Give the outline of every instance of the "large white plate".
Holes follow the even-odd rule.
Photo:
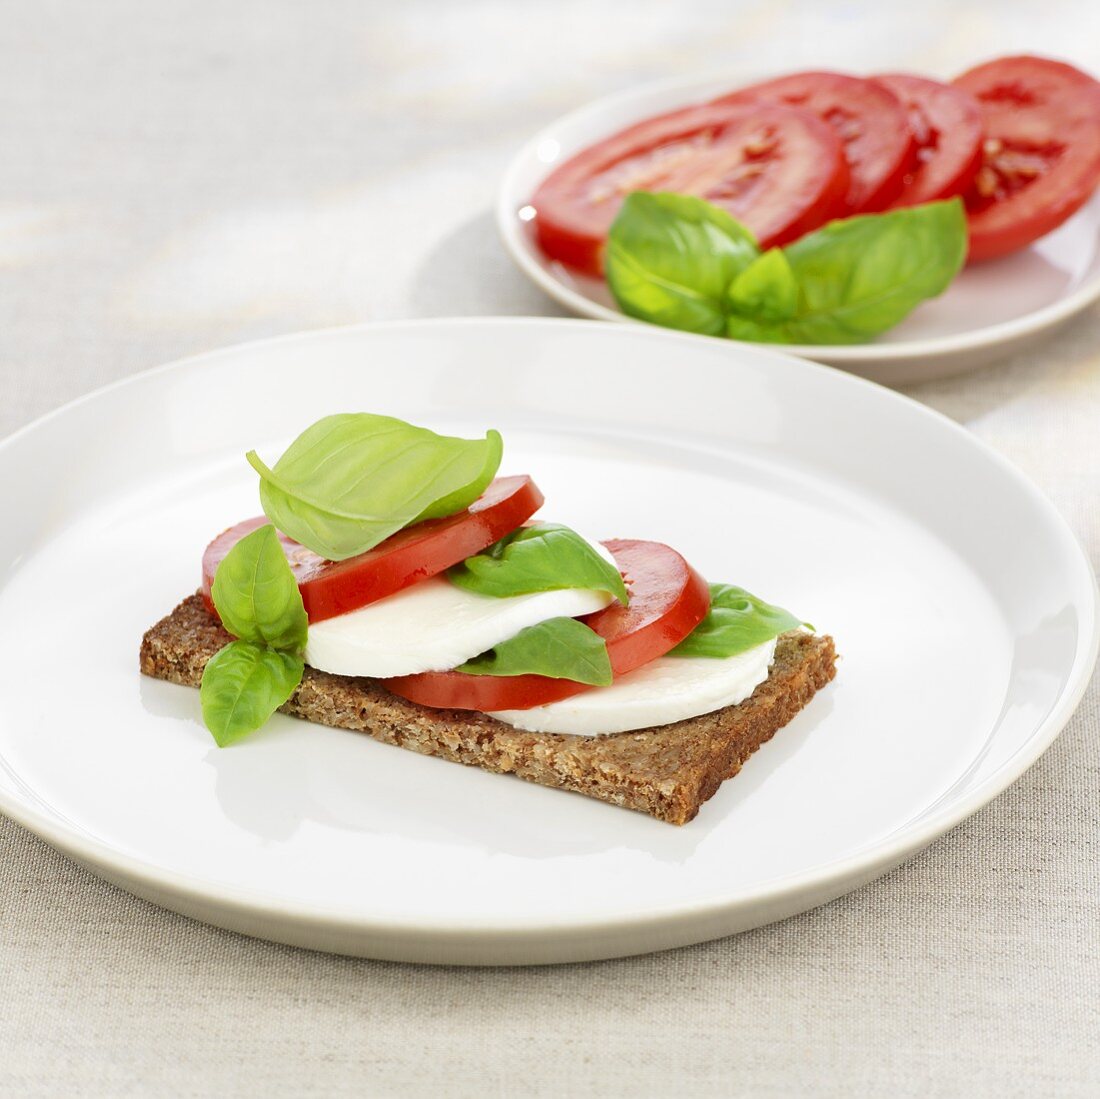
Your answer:
[[[853,346],[788,346],[784,350],[813,360],[834,365],[885,384],[899,385],[946,376],[978,367],[1037,342],[1051,327],[1077,314],[1100,297],[1100,195],[1057,230],[1015,256],[965,269],[942,297],[922,304],[903,322],[871,343]],[[510,164],[498,191],[496,216],[503,243],[522,271],[547,293],[574,313],[595,319],[634,322],[619,311],[604,281],[579,274],[545,256],[537,246],[528,220],[529,200],[542,179],[557,165],[580,150],[630,124],[659,113],[708,99],[759,78],[760,74],[726,74],[657,83],[598,100],[551,123],[524,146]]]
[[[1049,503],[1011,467],[949,421],[886,390],[795,358],[638,327],[502,319],[408,323],[330,331],[233,348],[145,374],[66,407],[1,444],[0,657],[6,688],[0,720],[0,809],[108,879],[171,908],[232,929],[321,949],[408,960],[477,963],[547,962],[613,956],[705,940],[804,910],[884,872],[992,798],[1037,758],[1070,716],[1096,657],[1096,585],[1079,545]],[[532,471],[549,500],[544,513],[598,534],[662,539],[679,547],[708,577],[733,580],[791,608],[834,635],[843,658],[838,677],[683,829],[573,795],[450,764],[281,716],[253,740],[219,751],[200,723],[197,692],[137,675],[140,634],[196,586],[201,551],[209,536],[257,510],[256,481],[241,455],[251,445],[271,454],[317,416],[346,409],[376,409],[457,432],[499,427],[506,437],[505,471]]]

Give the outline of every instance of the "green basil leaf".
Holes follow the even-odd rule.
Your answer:
[[[211,589],[212,598],[225,629],[239,639],[299,653],[306,645],[308,621],[299,589],[273,526],[265,524],[238,541],[218,566]]]
[[[482,441],[443,436],[393,418],[364,413],[327,416],[302,432],[270,470],[252,450],[246,458],[261,476],[260,497],[264,512],[280,530],[327,559],[342,560],[366,551],[403,528],[420,520],[452,514],[472,504],[492,480],[500,464],[503,443],[499,434],[490,430]]]
[[[750,314],[739,309],[729,318],[726,331],[731,338],[783,343],[838,344],[861,342],[896,325],[921,302],[943,292],[963,266],[967,248],[966,219],[961,200],[956,199],[836,221],[786,247],[784,253],[798,288],[797,309],[780,321],[761,311]]]
[[[234,641],[213,656],[204,669],[200,689],[200,697],[204,721],[219,747],[227,746],[261,727],[279,707],[287,701],[300,682],[304,671],[304,663],[300,657],[244,641]]]
[[[752,234],[727,212],[696,197],[671,193],[636,192],[628,195],[611,227],[605,255],[605,271],[608,284],[621,310],[629,316],[669,327],[710,335],[723,335],[726,324],[725,296],[731,281],[757,257],[759,250]]]
[[[787,320],[795,314],[799,297],[798,284],[789,262],[781,249],[773,248],[759,257],[735,278],[729,288],[729,303],[734,313],[766,322],[777,322]]]
[[[514,637],[458,667],[457,671],[474,675],[512,676],[533,674],[599,686],[611,685],[613,676],[605,641],[590,628],[578,620],[563,617],[550,619],[521,631]]]
[[[546,591],[569,589],[588,589],[608,592],[626,606],[629,600],[627,589],[619,571],[572,529],[556,523],[541,523],[517,529],[482,552],[449,569],[446,574],[451,582],[464,590],[495,597],[506,597]]]
[[[670,652],[671,656],[694,657],[727,658],[751,649],[803,624],[786,610],[766,603],[739,587],[726,584],[711,584],[711,605],[708,614],[692,633]]]

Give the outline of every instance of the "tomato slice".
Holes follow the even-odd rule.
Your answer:
[[[661,543],[631,540],[613,540],[602,543],[610,550],[630,586],[630,606],[613,603],[605,609],[581,619],[606,641],[613,674],[619,677],[665,654],[693,631],[709,610],[709,588],[700,575],[674,550]],[[508,709],[525,709],[570,697],[593,687],[571,681],[533,675],[505,677],[469,675],[454,671],[415,674],[381,681],[390,691],[404,698],[429,707],[489,712]]]
[[[988,260],[1016,251],[1056,228],[1085,203],[1100,181],[1100,83],[1068,64],[1030,56],[1005,57],[973,68],[953,82],[976,98],[981,107],[985,132],[982,164],[966,199],[969,223],[971,261]]]
[[[438,573],[489,546],[524,523],[543,504],[543,496],[529,475],[496,478],[469,508],[452,516],[423,522],[398,532],[367,552],[339,562],[328,561],[280,532],[279,537],[300,589],[309,621],[316,622],[355,610]],[[238,523],[212,541],[203,555],[203,596],[210,611],[215,613],[209,590],[218,565],[237,541],[269,520],[264,515]]]
[[[909,126],[917,146],[915,167],[906,175],[901,193],[892,203],[893,207],[911,206],[947,198],[964,193],[972,183],[981,163],[983,132],[981,108],[975,99],[961,88],[922,77],[906,74],[887,74],[874,77],[874,81],[888,88],[903,104],[908,112]]]
[[[840,144],[830,129],[809,113],[781,107],[755,108],[702,105],[676,111],[636,124],[572,157],[549,175],[532,197],[536,238],[545,254],[577,269],[598,275],[602,267],[602,248],[609,229],[626,195],[636,190],[669,191],[695,195],[724,208],[748,226],[764,248],[788,242],[843,213],[848,171]]]
[[[717,103],[780,102],[805,108],[829,124],[842,141],[850,172],[850,183],[847,199],[849,213],[868,212],[884,209],[900,193],[906,176],[915,162],[916,144],[909,129],[904,106],[889,89],[873,81],[832,72],[803,72],[753,85],[718,99]]]

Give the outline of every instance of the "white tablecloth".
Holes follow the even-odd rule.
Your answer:
[[[596,95],[646,80],[724,66],[956,69],[997,52],[1046,51],[1100,71],[1100,17],[1093,1],[791,4],[710,2],[429,3],[55,2],[5,6],[0,43],[0,434],[98,385],[172,358],[256,336],[359,320],[430,315],[557,312],[512,269],[495,237],[488,208],[506,158],[535,127]],[[1100,1095],[1100,810],[1100,692],[1095,683],[1062,738],[1014,788],[900,871],[819,910],[733,939],[650,957],[539,970],[456,970],[341,959],[241,938],[162,911],[104,884],[10,822],[0,821],[0,1087],[2,1095],[334,1094],[419,1095]],[[1036,351],[973,376],[911,390],[1004,452],[1049,493],[1100,562],[1100,310],[1092,309]]]

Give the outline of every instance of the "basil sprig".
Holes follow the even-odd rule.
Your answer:
[[[480,553],[449,569],[446,575],[452,583],[467,591],[495,597],[507,597],[539,592],[569,589],[586,589],[607,592],[624,605],[628,604],[629,596],[621,573],[575,531],[561,524],[546,522],[519,528]]]
[[[605,259],[607,280],[624,314],[665,326],[712,335],[725,335],[726,324],[724,296],[733,279],[760,254],[753,234],[723,209],[693,197],[671,193],[634,192],[628,196],[610,232]]]
[[[270,469],[251,450],[246,457],[261,478],[260,497],[264,512],[280,530],[325,558],[339,561],[368,550],[406,526],[419,521],[449,515],[466,508],[480,496],[499,468],[503,445],[499,433],[490,430],[482,441],[443,436],[394,418],[365,413],[329,415],[305,430]]]
[[[220,563],[210,592],[225,629],[237,638],[212,657],[203,670],[200,697],[204,721],[218,745],[224,747],[261,727],[290,697],[302,679],[305,667],[301,654],[307,642],[308,622],[301,595],[273,526],[264,525],[238,541]]]
[[[560,617],[547,620],[522,630],[518,634],[458,667],[457,671],[474,675],[513,676],[531,674],[563,679],[599,686],[611,685],[613,675],[605,641],[588,626],[574,618]]]
[[[670,652],[670,656],[722,658],[732,657],[771,640],[781,634],[806,624],[784,609],[767,603],[739,587],[727,584],[710,584],[711,602],[709,612],[692,633]]]
[[[628,196],[610,230],[605,263],[608,284],[621,309],[630,316],[681,330],[761,342],[839,344],[862,342],[896,325],[922,301],[942,293],[961,269],[968,248],[965,212],[959,198],[835,221],[787,246],[761,254],[749,232],[726,213],[698,198],[676,194],[636,192]]]

